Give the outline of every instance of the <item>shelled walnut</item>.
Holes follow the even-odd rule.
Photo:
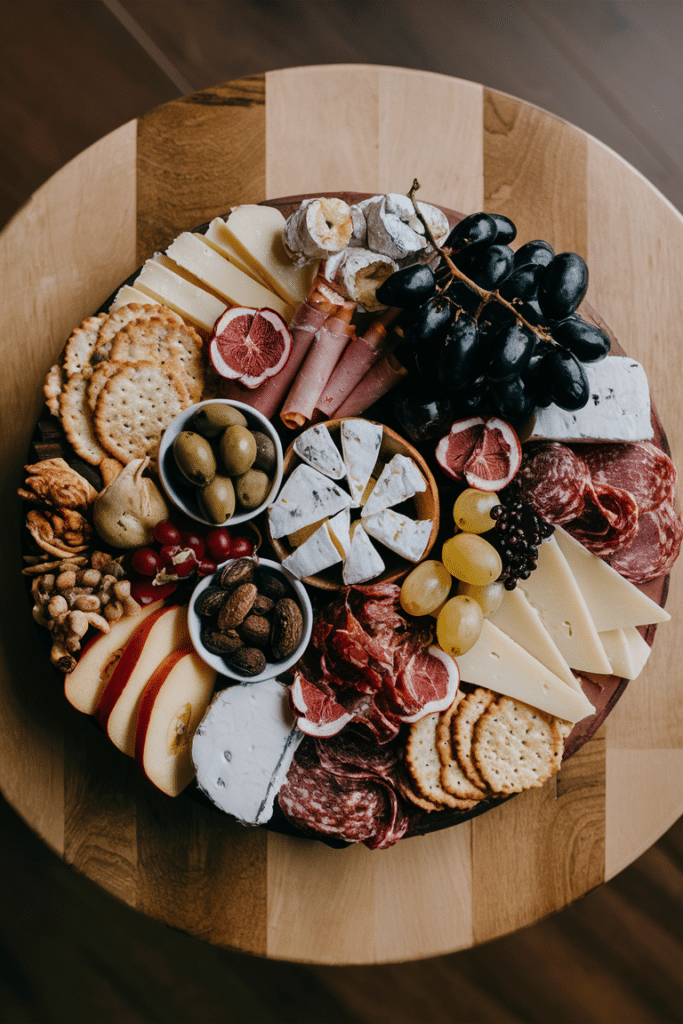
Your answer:
[[[120,558],[114,559],[105,552],[95,551],[91,556],[37,563],[32,559],[22,572],[32,578],[31,593],[34,601],[33,614],[35,620],[50,631],[52,639],[51,660],[60,671],[70,673],[76,666],[75,654],[80,650],[81,641],[90,627],[108,633],[112,623],[125,615],[140,615],[141,607],[131,595],[131,586],[120,563]]]

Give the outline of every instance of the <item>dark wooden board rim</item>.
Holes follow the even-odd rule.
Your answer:
[[[565,744],[563,761],[567,760],[592,738],[605,721],[627,688],[628,681],[617,677],[581,673],[583,689],[595,707],[596,714],[576,724]],[[29,458],[33,462],[61,455],[99,489],[102,483],[97,469],[74,456],[57,421],[51,415],[39,420],[32,440]],[[431,812],[415,810],[411,827],[404,839],[445,829],[474,818],[507,801],[512,797],[482,799],[474,809],[467,811],[446,810]],[[260,205],[277,207],[286,217],[306,198],[336,197],[352,204],[371,197],[374,193],[356,192],[314,192],[261,201]],[[292,825],[285,817],[276,801],[274,817],[262,829],[321,842],[333,848],[346,848],[350,843],[321,835],[306,833]],[[595,324],[611,338],[612,354],[626,355],[609,327],[589,304],[584,302],[580,308],[584,319]],[[670,578],[667,574],[642,587],[648,596],[664,607],[668,595]],[[651,415],[655,443],[670,456],[669,443],[653,402],[651,402]],[[202,804],[217,814],[224,814],[194,786],[181,796]],[[125,281],[121,282],[96,312],[107,312],[120,288],[125,284],[133,285],[140,271],[139,267]],[[448,218],[451,227],[466,215],[438,205]],[[645,640],[652,647],[657,627],[653,623],[645,630]],[[47,656],[49,648],[47,632],[36,625]],[[205,233],[209,226],[207,222],[190,230]],[[105,734],[92,718],[89,724]],[[285,435],[290,441],[296,434],[288,430]],[[50,666],[61,681],[61,674]],[[422,446],[414,445],[419,452]]]

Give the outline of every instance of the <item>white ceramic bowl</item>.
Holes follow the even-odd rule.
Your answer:
[[[265,670],[257,675],[248,675],[240,673],[226,665],[222,657],[209,651],[202,642],[201,635],[203,619],[197,614],[195,607],[198,596],[212,584],[214,576],[207,577],[200,582],[195,589],[190,600],[188,612],[189,630],[193,645],[202,659],[220,674],[243,683],[257,682],[261,680],[275,677],[288,669],[298,661],[309,643],[313,622],[313,613],[311,603],[305,588],[297,579],[277,562],[266,559],[255,559],[258,563],[281,574],[294,591],[303,616],[303,629],[301,641],[295,651],[286,659],[276,662],[267,662]],[[223,568],[230,563],[226,562]]]
[[[259,412],[243,403],[219,399],[210,399],[191,406],[179,414],[170,424],[163,434],[160,445],[158,462],[160,478],[164,489],[170,501],[187,516],[210,527],[238,525],[254,518],[270,505],[275,498],[280,488],[283,472],[283,452],[280,440],[270,421]],[[234,515],[223,523],[215,523],[203,517],[200,511],[193,485],[183,479],[173,460],[172,446],[175,439],[184,429],[190,429],[190,421],[198,409],[210,404],[218,404],[229,405],[243,413],[250,429],[261,431],[271,438],[275,447],[276,455],[276,466],[271,488],[265,500],[253,511],[236,511]]]

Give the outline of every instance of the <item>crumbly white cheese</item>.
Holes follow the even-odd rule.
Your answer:
[[[370,312],[376,312],[386,309],[385,305],[379,302],[376,297],[377,288],[393,273],[398,269],[398,264],[388,256],[358,247],[348,247],[340,253],[329,258],[325,265],[325,278],[340,287],[347,296],[352,299],[363,309]]]
[[[366,219],[367,229],[367,247],[374,252],[399,260],[434,252],[426,237],[424,226],[416,213],[411,200],[406,195],[390,193],[382,196],[377,196],[360,204]],[[438,243],[448,234],[448,221],[444,214],[435,207],[418,201],[418,207]]]
[[[383,561],[364,529],[356,528],[353,532],[349,551],[343,565],[342,577],[345,585],[349,586],[373,579],[384,571],[385,566]]]
[[[343,478],[346,474],[346,469],[342,457],[331,436],[328,428],[323,424],[311,426],[301,433],[294,442],[294,450],[302,460],[328,477],[338,480]]]
[[[386,509],[380,512],[366,517],[362,521],[364,528],[375,540],[379,541],[391,550],[410,561],[417,562],[421,559],[427,546],[433,525],[431,520],[416,521],[391,509]]]
[[[272,815],[275,797],[285,778],[297,747],[303,736],[297,729],[289,705],[287,688],[275,678],[228,687],[218,694],[209,707],[193,738],[192,755],[199,787],[219,808],[246,824],[255,825],[268,821]]]
[[[328,516],[332,516],[351,505],[351,496],[328,478],[306,464],[301,464],[295,469],[287,480],[274,504],[268,509],[269,528],[273,538],[287,536]]]
[[[383,426],[370,421],[361,419],[345,419],[341,425],[342,448],[349,487],[353,501],[356,506],[360,505],[362,497],[377,461],[383,437]]]
[[[416,493],[426,491],[427,484],[413,459],[397,453],[383,469],[362,510],[361,517],[366,517],[395,505],[414,496]]]
[[[648,440],[655,436],[651,422],[649,389],[646,374],[641,364],[629,357],[612,356],[584,367],[590,387],[590,397],[586,406],[574,412],[563,410],[554,405],[538,410],[531,439],[542,438],[562,441],[591,439],[625,441]]]

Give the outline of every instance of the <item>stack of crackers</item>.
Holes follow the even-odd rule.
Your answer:
[[[402,795],[426,811],[446,809],[471,810],[481,801],[494,796],[505,796],[543,785],[560,767],[566,738],[571,726],[565,722],[525,704],[483,688],[467,693],[459,691],[453,704],[444,712],[431,714],[411,725],[405,756],[406,773],[401,788]]]
[[[90,317],[72,332],[67,342],[61,364],[54,365],[47,374],[44,391],[49,411],[60,419],[67,438],[76,453],[90,464],[100,466],[113,458],[122,464],[147,456],[154,463],[162,434],[177,414],[201,399],[204,387],[203,344],[200,335],[174,312],[162,305],[130,303],[111,313]]]

